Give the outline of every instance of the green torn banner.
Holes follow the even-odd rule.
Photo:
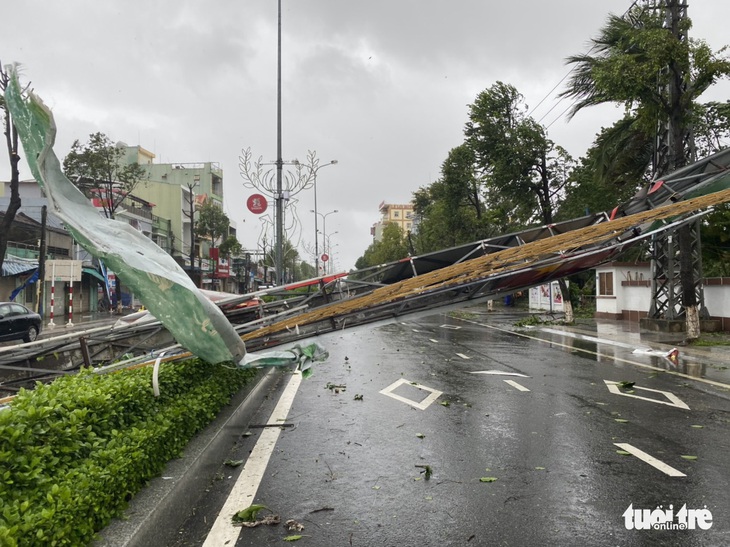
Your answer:
[[[247,356],[244,343],[219,308],[203,295],[173,258],[141,233],[125,223],[103,217],[75,185],[64,175],[59,161],[53,150],[56,134],[56,126],[52,113],[39,97],[31,92],[24,93],[20,86],[15,66],[7,66],[10,79],[5,94],[6,103],[22,142],[27,162],[32,173],[43,189],[55,213],[64,223],[76,241],[95,257],[102,260],[130,287],[145,306],[172,334],[180,345],[209,363],[234,362],[240,367],[303,364],[304,360],[318,360],[326,358],[326,352],[316,344],[290,352]]]

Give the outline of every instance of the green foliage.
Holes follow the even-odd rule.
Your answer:
[[[486,208],[482,178],[476,168],[474,151],[467,144],[463,144],[451,150],[442,165],[442,178],[414,193],[414,209],[420,220],[415,240],[417,254],[431,252],[488,237],[493,234]]]
[[[198,211],[198,219],[196,223],[195,230],[197,237],[209,237],[214,248],[218,241],[227,235],[230,224],[230,220],[217,202],[210,198],[207,198]]]
[[[155,399],[151,387],[152,368],[129,370],[102,376],[87,369],[74,376],[63,377],[48,385],[38,384],[33,391],[21,390],[8,410],[0,412],[0,544],[4,546],[29,545],[86,545],[101,528],[122,511],[131,497],[151,478],[158,475],[167,461],[179,455],[191,437],[211,421],[234,393],[256,373],[192,360],[182,363],[164,365],[160,373],[160,397]]]
[[[303,261],[298,265],[299,269],[299,274],[298,279],[311,279],[318,276],[316,270],[314,266],[306,262]]]
[[[725,277],[730,276],[730,205],[724,204],[715,207],[713,212],[704,217],[701,224],[702,258],[703,272],[706,277]]]
[[[94,197],[99,199],[106,216],[113,219],[115,212],[122,202],[146,177],[146,173],[143,167],[137,163],[125,163],[126,148],[115,145],[107,135],[98,132],[90,135],[88,143],[82,145],[79,140],[75,140],[68,155],[63,159],[63,170],[67,177],[90,199]]]
[[[479,94],[473,104],[469,105],[469,119],[464,130],[468,146],[473,150],[477,168],[483,175],[490,208],[499,210],[499,216],[512,225],[523,226],[536,223],[548,224],[553,222],[553,217],[571,181],[568,176],[573,166],[573,160],[565,150],[548,139],[546,129],[526,114],[527,107],[521,94],[511,85],[498,82]]]
[[[388,223],[383,230],[382,236],[379,241],[374,241],[366,250],[363,256],[358,259],[355,265],[358,269],[369,267],[396,261],[408,256],[408,251],[407,242],[401,229],[397,223]]]
[[[692,25],[688,18],[679,20],[679,29],[669,29],[661,11],[644,10],[638,5],[633,8],[631,17],[611,16],[597,38],[593,40],[592,53],[569,57],[568,62],[574,65],[568,88],[560,96],[575,99],[572,115],[587,107],[610,102],[622,104],[632,122],[632,132],[645,135],[639,139],[649,145],[654,139],[657,126],[671,121],[685,133],[691,126],[696,126],[697,152],[701,155],[706,155],[721,148],[719,138],[728,137],[727,107],[714,103],[703,105],[696,102],[700,96],[718,80],[730,76],[730,62],[724,54],[725,48],[714,53],[702,40],[682,39],[682,34]],[[607,165],[616,158],[619,165],[626,164],[627,150],[609,145],[605,152],[608,157]],[[674,83],[682,81],[678,94],[672,96],[670,92]],[[645,146],[641,155],[648,166],[651,158],[647,155]],[[631,152],[637,154],[638,148],[631,147]]]
[[[242,252],[243,248],[241,244],[235,236],[230,235],[220,245],[219,249],[221,256],[225,256],[238,255]]]
[[[233,515],[232,520],[234,523],[247,522],[251,522],[255,521],[259,512],[264,509],[269,510],[266,506],[258,504],[254,504],[240,511]]]

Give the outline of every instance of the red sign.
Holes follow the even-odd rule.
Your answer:
[[[261,214],[265,212],[268,205],[266,197],[260,194],[252,194],[247,200],[247,207],[249,211],[255,214]]]
[[[327,262],[329,259],[329,258],[328,254],[324,253],[321,255],[321,259],[323,262]]]
[[[210,248],[210,258],[215,262],[214,271],[214,277],[219,278],[230,277],[230,265],[227,257],[219,254],[219,248]]]

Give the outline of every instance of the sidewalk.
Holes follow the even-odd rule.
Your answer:
[[[639,323],[634,321],[587,318],[579,318],[571,325],[561,324],[562,314],[546,314],[535,310],[498,308],[493,312],[487,312],[485,307],[476,306],[467,310],[478,314],[483,318],[489,317],[494,323],[499,323],[507,330],[520,331],[531,330],[541,337],[562,336],[581,339],[596,344],[596,351],[601,351],[600,346],[615,347],[608,353],[628,362],[635,362],[663,369],[669,372],[730,388],[730,333],[704,333],[700,339],[718,343],[711,345],[687,344],[682,333],[642,332]],[[544,322],[524,327],[517,326],[520,321],[533,316],[541,318]],[[676,348],[679,352],[675,363],[664,356]]]
[[[70,325],[68,316],[64,315],[54,315],[54,327],[49,326],[50,319],[44,318],[42,326],[40,338],[46,338],[70,332],[76,332],[100,327],[113,326],[118,320],[124,316],[135,312],[135,310],[125,310],[122,315],[108,312],[86,312],[74,313]]]

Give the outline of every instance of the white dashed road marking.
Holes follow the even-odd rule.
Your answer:
[[[523,386],[517,382],[512,380],[505,380],[503,381],[518,390],[524,392],[529,392],[530,390],[524,386]]]
[[[631,454],[666,474],[673,477],[685,477],[686,475],[643,451],[627,443],[613,443],[619,448]]]

